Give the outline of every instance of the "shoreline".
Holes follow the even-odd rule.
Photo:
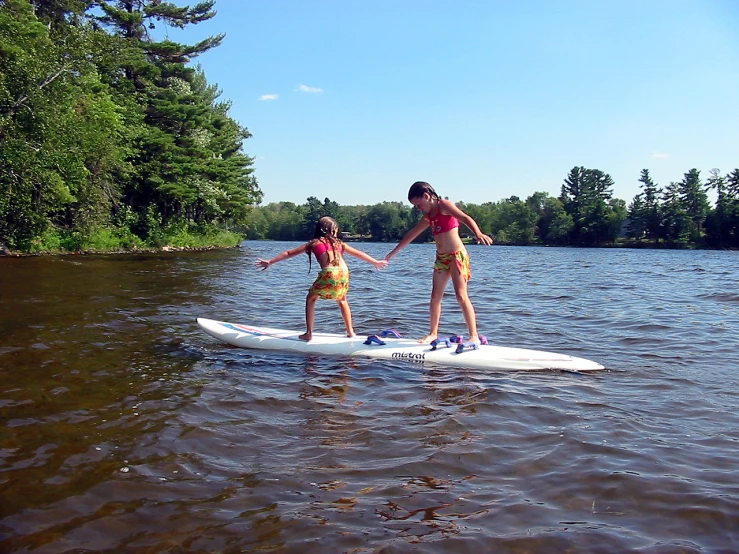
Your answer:
[[[233,246],[223,246],[215,245],[194,247],[180,246],[170,246],[139,248],[108,250],[100,250],[94,249],[71,251],[47,252],[27,252],[13,251],[9,249],[4,245],[0,243],[0,259],[9,258],[41,257],[48,256],[78,256],[101,255],[124,254],[148,254],[166,252],[204,251],[213,250],[223,250],[242,247],[240,243]]]

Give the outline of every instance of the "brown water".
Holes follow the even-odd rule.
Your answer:
[[[514,552],[739,552],[739,300],[738,253],[471,247],[474,277],[469,286],[483,334],[499,344],[565,352],[602,362],[610,371],[586,376],[554,372],[494,373],[382,361],[323,358],[244,350],[219,344],[196,327],[195,316],[293,328],[303,325],[303,297],[314,276],[302,257],[259,272],[253,266],[254,258],[271,256],[295,243],[246,242],[239,250],[151,255],[0,259],[0,552],[279,552],[295,553]],[[382,273],[353,258],[351,301],[358,333],[393,327],[411,337],[425,333],[433,247],[412,244]],[[341,331],[339,312],[334,303],[321,303],[318,312],[318,331]],[[465,331],[450,287],[442,320],[445,333]],[[391,245],[360,245],[376,257],[383,257]]]

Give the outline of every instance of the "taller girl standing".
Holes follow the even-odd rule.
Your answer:
[[[457,301],[462,309],[469,333],[469,341],[479,342],[475,311],[467,293],[467,282],[471,277],[469,256],[459,234],[460,221],[473,232],[478,243],[490,245],[494,242],[491,237],[482,233],[474,219],[454,205],[451,201],[441,198],[430,184],[418,181],[411,186],[408,195],[408,201],[425,214],[417,225],[407,233],[385,259],[389,262],[398,252],[409,244],[423,232],[427,227],[431,226],[437,252],[434,266],[430,307],[430,333],[418,341],[422,343],[429,343],[438,338],[441,307],[444,291],[451,278],[453,284]]]

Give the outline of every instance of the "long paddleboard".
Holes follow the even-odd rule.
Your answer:
[[[372,335],[349,338],[338,334],[314,333],[311,341],[307,342],[299,339],[300,331],[269,328],[197,318],[197,323],[206,333],[219,340],[237,347],[332,356],[363,357],[392,360],[417,364],[434,364],[442,366],[478,369],[511,370],[543,370],[550,369],[583,372],[597,371],[605,369],[601,364],[585,359],[557,353],[490,345],[473,346],[468,343],[456,343],[452,340],[443,339],[432,345],[421,344],[412,339],[396,338],[394,331]]]

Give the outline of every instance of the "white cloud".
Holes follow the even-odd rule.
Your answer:
[[[323,89],[315,87],[310,87],[306,85],[300,84],[296,90],[303,92],[312,93],[322,93]]]
[[[658,152],[654,151],[656,152],[653,152],[652,157],[655,158],[665,159],[670,157],[670,155],[666,153],[662,153]]]
[[[259,100],[262,101],[273,101],[277,99],[278,98],[278,94],[265,94],[261,96],[260,96]]]

